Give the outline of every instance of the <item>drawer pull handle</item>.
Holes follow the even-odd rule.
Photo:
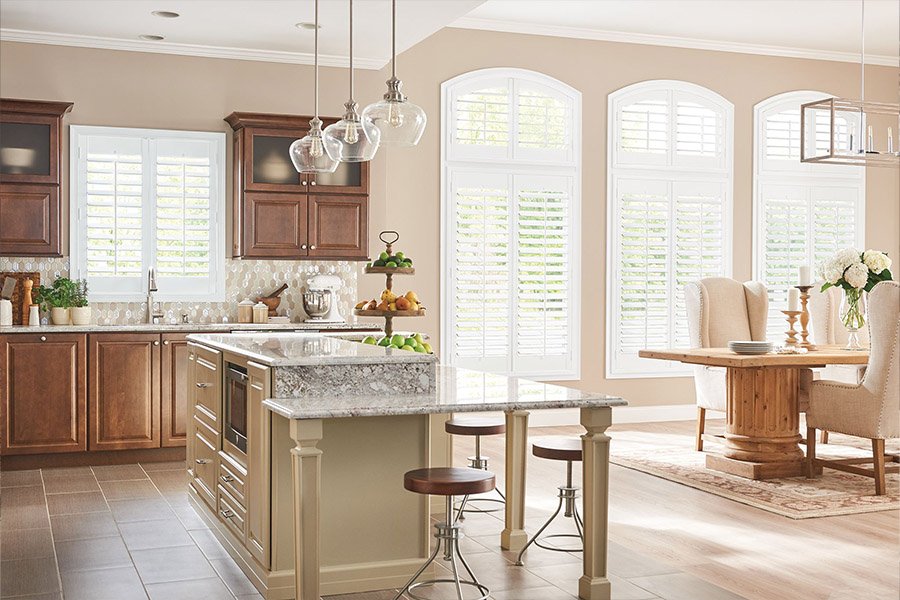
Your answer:
[[[195,459],[196,464],[207,464],[211,461],[208,459]]]
[[[45,337],[47,336],[41,336],[40,339],[41,342],[45,342],[47,338]]]
[[[231,519],[234,515],[233,511],[227,510],[224,510],[220,511],[221,516],[227,519]]]
[[[207,383],[199,382],[195,385],[199,388],[207,388],[212,386],[212,383]]]
[[[223,482],[228,483],[234,481],[234,477],[233,477],[229,475],[222,475],[220,477]]]

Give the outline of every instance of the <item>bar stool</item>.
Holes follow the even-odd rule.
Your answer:
[[[458,599],[463,600],[462,586],[468,586],[477,589],[481,596],[473,600],[486,600],[490,594],[490,590],[479,582],[460,552],[459,541],[463,536],[458,519],[454,519],[453,496],[483,493],[493,490],[495,486],[495,474],[486,471],[452,467],[424,468],[407,472],[404,477],[404,488],[414,493],[446,496],[446,520],[435,524],[437,544],[430,557],[393,599],[398,600],[405,592],[412,598],[419,600],[428,600],[414,594],[413,590],[419,586],[440,583],[455,583]],[[451,563],[453,579],[436,579],[413,583],[436,558],[443,546],[443,560]],[[461,580],[457,566],[457,556],[472,580]]]
[[[489,457],[481,455],[481,436],[505,434],[505,420],[488,417],[474,416],[476,417],[456,417],[445,422],[445,432],[455,435],[475,436],[475,455],[468,457],[469,463],[469,468],[487,471],[489,467],[488,463]],[[466,512],[477,512],[488,513],[501,511],[505,502],[505,496],[500,490],[495,488],[496,492],[501,498],[478,498],[470,499],[468,495],[465,496],[459,506],[457,518],[464,521]],[[478,508],[477,503],[474,509],[466,509],[467,506],[477,502],[489,502],[499,504],[497,508]]]
[[[567,476],[565,486],[559,486],[559,502],[555,512],[543,525],[521,550],[517,559],[516,566],[524,566],[522,558],[529,546],[533,544],[541,548],[552,551],[574,553],[583,551],[584,542],[583,523],[576,502],[580,488],[573,486],[573,462],[582,462],[582,441],[578,438],[554,437],[534,440],[532,444],[533,456],[553,460],[567,461]],[[541,537],[543,532],[559,514],[565,504],[564,516],[574,520],[577,534],[554,534]],[[543,544],[542,541],[551,538],[579,538],[581,542],[580,548],[559,548]]]

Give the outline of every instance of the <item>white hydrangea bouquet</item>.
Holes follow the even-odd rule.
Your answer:
[[[879,282],[892,280],[890,269],[892,261],[885,253],[874,250],[860,251],[854,248],[848,248],[837,252],[833,257],[819,264],[819,276],[824,282],[822,291],[834,286],[844,289],[844,297],[841,308],[841,320],[850,333],[847,349],[861,349],[857,335],[858,330],[865,326],[865,308],[863,302],[864,292],[869,292]]]

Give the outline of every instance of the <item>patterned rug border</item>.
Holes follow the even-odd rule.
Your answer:
[[[641,472],[699,490],[708,492],[720,497],[796,520],[878,512],[900,509],[900,501],[895,501],[890,504],[861,506],[839,509],[824,509],[805,511],[798,511],[780,507],[767,503],[755,501],[749,497],[738,494],[711,484],[695,481],[689,478],[668,472],[662,469],[637,462],[611,453],[610,462],[619,466]]]

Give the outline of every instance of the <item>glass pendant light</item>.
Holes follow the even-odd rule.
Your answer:
[[[383,99],[366,107],[362,114],[363,122],[376,128],[381,132],[380,145],[413,146],[417,144],[425,129],[427,118],[423,108],[409,102],[400,90],[402,83],[396,76],[396,0],[392,0],[392,77],[387,81],[388,91],[384,94]]]
[[[325,128],[324,132],[325,150],[333,158],[342,162],[363,162],[371,160],[377,151],[380,139],[380,133],[378,129],[362,122],[358,110],[358,104],[353,98],[353,0],[349,0],[350,12],[350,44],[349,48],[350,98],[344,105],[346,110],[341,120]]]
[[[338,163],[325,149],[325,142],[321,125],[322,123],[318,116],[318,0],[315,0],[314,69],[315,74],[314,81],[314,93],[315,97],[314,116],[309,123],[309,131],[306,136],[293,142],[289,150],[290,157],[298,173],[332,173],[336,170]]]

